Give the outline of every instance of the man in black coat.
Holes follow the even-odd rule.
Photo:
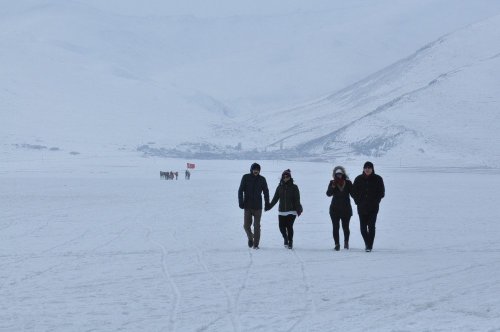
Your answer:
[[[375,226],[379,209],[379,205],[382,199],[385,195],[385,188],[383,180],[381,176],[375,174],[373,163],[367,161],[364,165],[362,174],[356,177],[353,184],[352,197],[354,198],[358,213],[360,222],[361,234],[365,243],[365,249],[368,253],[373,249],[373,245],[375,236]]]
[[[248,245],[250,248],[259,249],[260,233],[260,223],[262,212],[262,192],[264,195],[265,206],[269,206],[269,192],[266,180],[260,173],[261,168],[259,164],[253,163],[250,169],[250,173],[243,175],[238,192],[239,207],[244,210],[244,229],[247,235],[248,241]],[[252,234],[251,226],[253,222],[254,231]]]

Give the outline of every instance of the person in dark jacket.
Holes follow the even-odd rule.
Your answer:
[[[349,240],[350,232],[349,225],[352,214],[352,208],[350,198],[352,191],[352,184],[347,175],[344,167],[340,166],[336,166],[333,171],[333,178],[330,182],[327,189],[326,195],[333,198],[332,199],[329,212],[333,227],[333,237],[335,244],[334,250],[339,251],[340,249],[339,235],[340,223],[341,221],[344,237],[344,249],[349,249]]]
[[[260,223],[262,212],[262,193],[263,193],[266,206],[269,206],[269,192],[266,180],[260,173],[261,168],[259,164],[253,163],[250,169],[250,173],[243,175],[238,192],[239,207],[244,210],[244,229],[247,235],[248,241],[248,245],[250,248],[259,249],[260,235]],[[251,228],[253,222],[253,233]]]
[[[381,176],[375,174],[374,165],[368,161],[363,165],[363,172],[361,175],[357,176],[353,184],[353,192],[352,197],[354,198],[358,213],[360,222],[361,234],[365,243],[365,250],[368,252],[372,251],[374,242],[377,217],[380,202],[385,195],[385,188],[383,180]]]
[[[274,196],[270,203],[266,208],[267,211],[273,208],[275,204],[279,201],[279,211],[278,216],[279,224],[279,228],[284,240],[284,246],[289,249],[293,249],[293,237],[294,233],[293,226],[295,220],[297,216],[300,216],[303,210],[300,200],[300,192],[298,187],[293,180],[290,169],[286,169],[283,173],[279,184],[276,189]]]

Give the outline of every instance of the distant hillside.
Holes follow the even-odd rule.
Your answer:
[[[126,151],[138,157],[145,155],[198,158],[285,158],[323,160],[335,158],[378,157],[406,162],[469,159],[475,165],[494,165],[498,157],[496,147],[490,145],[487,136],[496,139],[495,123],[498,104],[498,18],[485,19],[500,14],[500,2],[496,0],[393,1],[333,0],[271,2],[263,0],[244,2],[221,0],[214,5],[202,0],[183,2],[153,0],[146,3],[129,0],[99,1],[22,0],[3,3],[0,13],[0,153],[11,154],[50,151],[52,157],[118,153]]]
[[[356,155],[401,159],[406,162],[445,161],[478,165],[500,165],[500,134],[498,122],[500,115],[500,15],[444,36],[420,49],[412,55],[360,81],[322,99],[296,107],[266,114],[265,118],[246,119],[238,124],[229,126],[247,148],[261,148],[267,152],[274,151],[291,157],[298,156],[320,157],[328,159]]]

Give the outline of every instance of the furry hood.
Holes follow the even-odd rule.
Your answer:
[[[335,178],[335,174],[337,170],[341,170],[344,175],[345,175],[345,179],[349,179],[348,174],[346,172],[345,168],[342,166],[337,166],[333,169],[332,176],[333,177]]]

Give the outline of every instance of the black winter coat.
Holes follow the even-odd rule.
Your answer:
[[[358,176],[357,176],[353,184],[352,197],[354,198],[357,208],[359,214],[367,214],[378,213],[379,207],[380,202],[385,195],[385,188],[384,183],[382,177],[374,173],[367,177],[364,173]]]
[[[295,211],[300,214],[303,210],[300,201],[300,192],[297,185],[294,184],[292,178],[286,182],[281,180],[280,183],[277,187],[273,198],[270,204],[269,209],[270,209],[279,201],[279,207],[278,209],[280,212]]]
[[[269,191],[267,183],[265,178],[259,174],[256,176],[251,173],[250,174],[246,174],[242,177],[238,192],[238,196],[239,204],[240,208],[249,209],[255,209],[257,210],[262,209],[262,192],[264,195],[265,204],[269,204]]]
[[[345,185],[342,191],[338,186],[332,187],[333,180],[329,183],[326,194],[328,197],[332,197],[330,208],[330,214],[339,217],[352,216],[352,209],[350,197],[352,193],[352,189],[353,185],[350,180],[345,180]]]

